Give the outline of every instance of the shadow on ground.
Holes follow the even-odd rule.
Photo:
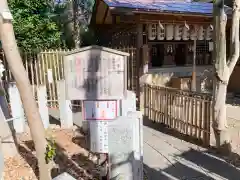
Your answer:
[[[72,139],[72,142],[75,144],[80,146],[85,149],[89,151],[90,149],[89,139],[90,138],[88,132],[85,132],[82,128],[78,128],[75,130],[76,134]]]
[[[176,130],[170,128],[166,125],[163,123],[159,123],[148,119],[148,117],[144,116],[143,121],[143,125],[153,129],[157,131],[159,131],[165,134],[167,134],[171,136],[173,136],[179,139],[195,144],[201,146],[206,147],[203,142],[202,140],[196,138],[183,134]]]
[[[53,125],[52,124],[54,125],[61,126],[60,119],[51,115],[49,115],[49,124]]]
[[[205,147],[208,150],[204,151],[192,149],[179,155],[173,155],[174,163],[169,165],[169,167],[163,169],[148,167],[145,163],[144,167],[149,177],[148,179],[155,180],[161,179],[162,180],[174,179],[189,180],[206,180],[217,179],[221,179],[238,180],[240,175],[239,166],[240,168],[240,156],[237,154],[232,152],[231,145],[229,144],[224,145],[230,150],[227,154],[222,154],[222,151],[212,148],[205,146],[201,140],[190,137],[180,133],[172,129],[161,123],[154,122],[144,117],[144,125],[162,133],[166,134],[197,145]]]
[[[39,177],[39,172],[37,159],[36,158],[31,151],[32,150],[30,150],[25,147],[21,145],[18,145],[18,150],[21,156],[22,156],[32,169],[36,176],[37,177]],[[26,142],[29,144],[30,144],[30,142]]]
[[[188,135],[183,134],[176,130],[170,128],[164,124],[162,123],[155,122],[151,120],[148,119],[148,117],[144,117],[143,119],[143,123],[145,127],[146,126],[155,130],[163,133],[177,138],[193,144],[206,148],[208,148],[210,152],[211,152],[220,158],[222,158],[229,162],[230,163],[238,167],[240,167],[240,155],[235,153],[232,151],[232,147],[230,143],[224,145],[218,149],[215,148],[208,145],[204,144],[204,142],[200,139],[195,138]]]
[[[69,157],[67,154],[65,149],[60,146],[60,145],[56,144],[56,149],[57,154],[54,160],[56,167],[53,168],[51,172],[52,174],[52,178],[53,178],[64,172],[67,172],[75,178],[78,179],[82,178],[85,180],[89,180],[93,179],[97,177],[97,176],[98,175],[93,173],[96,168],[96,165],[86,157],[84,155],[80,154],[74,154]],[[37,164],[37,160],[36,157],[33,152],[35,151],[33,141],[26,141],[25,140],[24,145],[19,145],[19,151],[21,155],[26,161],[30,166],[34,172],[37,178],[38,176],[39,178],[39,172]]]
[[[202,152],[192,149],[179,155],[175,155],[173,158],[174,160],[172,164],[169,163],[169,167],[161,169],[147,166],[148,165],[144,164],[144,169],[146,173],[149,180],[177,180],[175,179],[184,180],[208,180],[221,179],[238,180],[240,175],[239,169],[227,162],[217,156],[210,151]]]

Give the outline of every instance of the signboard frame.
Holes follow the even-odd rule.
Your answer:
[[[68,100],[110,100],[115,99],[119,100],[124,98],[126,96],[127,82],[127,56],[129,56],[129,53],[123,52],[108,48],[104,47],[96,46],[88,46],[90,47],[81,48],[64,54],[64,72],[66,87],[66,95]],[[120,85],[118,81],[113,81],[117,79],[122,79]],[[96,92],[92,89],[99,89]],[[114,65],[117,61],[119,64]],[[92,62],[92,65],[88,64]],[[104,62],[107,63],[105,66]]]
[[[82,109],[83,120],[92,121],[106,121],[113,120],[118,116],[119,110],[118,104],[118,100],[94,100],[96,101],[92,100],[83,100],[82,105],[82,107],[83,111]],[[85,113],[86,108],[85,106],[85,102],[94,102],[92,103],[101,102],[114,102],[115,104],[115,117],[111,118],[87,118],[86,115],[86,111]]]

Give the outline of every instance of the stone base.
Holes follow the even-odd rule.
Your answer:
[[[214,133],[211,133],[212,138],[209,138],[215,141],[214,146],[213,145],[211,142],[211,146],[216,148],[217,148],[217,151],[223,155],[227,155],[226,156],[230,155],[230,154],[232,150],[230,138],[229,131],[227,130],[222,130],[224,131],[219,132],[221,131],[214,131]]]
[[[78,180],[72,177],[72,176],[65,172],[61,174],[53,179],[54,180]]]

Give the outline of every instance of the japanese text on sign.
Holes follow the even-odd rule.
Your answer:
[[[118,111],[117,108],[118,108],[117,101],[85,101],[83,102],[84,114],[84,120],[111,120],[116,118],[117,116]]]
[[[106,121],[91,121],[90,124],[90,135],[91,133],[90,139],[90,143],[91,141],[90,147],[92,152],[104,153],[108,153],[108,122]]]
[[[67,93],[68,99],[72,100],[77,99],[82,100],[86,100],[90,98],[97,99],[122,99],[124,95],[125,85],[125,78],[126,74],[125,65],[125,59],[123,55],[102,51],[98,49],[93,49],[81,52],[66,56],[64,61],[66,82],[67,88]]]

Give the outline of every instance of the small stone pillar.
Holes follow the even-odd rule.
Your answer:
[[[47,97],[46,86],[44,85],[39,85],[37,88],[38,105],[40,116],[41,114],[41,118],[45,129],[47,129],[49,126],[49,115],[47,103]]]
[[[58,100],[59,106],[61,127],[66,128],[71,128],[73,125],[73,113],[71,107],[71,101],[69,100],[67,100],[66,93],[65,81],[63,80],[61,80],[57,82],[57,84]]]
[[[136,95],[135,93],[131,91],[127,91],[127,97],[122,100],[120,101],[122,101],[121,104],[121,108],[122,114],[120,115],[124,116],[127,116],[128,112],[135,112],[136,110]]]
[[[9,93],[10,103],[12,115],[13,119],[14,117],[13,124],[14,128],[16,132],[16,133],[20,133],[24,132],[25,122],[24,112],[23,108],[22,103],[18,89],[15,82],[11,82],[13,83],[9,83]]]
[[[134,136],[134,160],[135,158],[134,167],[134,173],[135,175],[134,180],[143,179],[138,177],[144,177],[143,172],[143,136],[143,116],[142,112],[138,111],[134,110],[136,111],[129,111],[127,114],[128,117],[132,117],[137,120],[135,121]]]

